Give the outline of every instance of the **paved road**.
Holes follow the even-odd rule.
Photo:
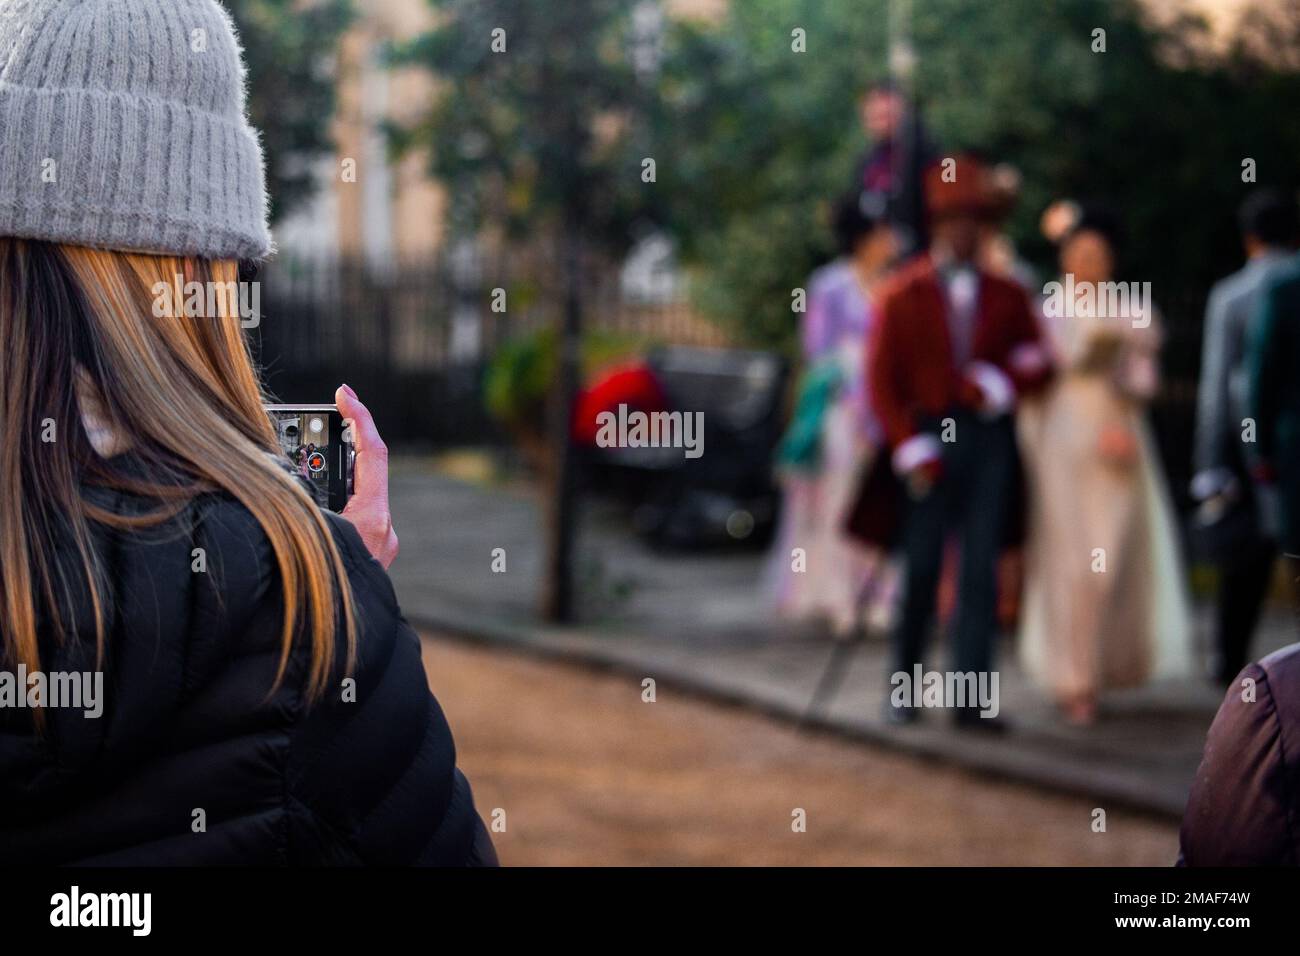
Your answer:
[[[1093,832],[1093,802],[1003,782],[990,782],[953,768],[820,734],[801,734],[785,722],[658,688],[654,703],[643,702],[641,684],[632,678],[538,659],[504,650],[425,637],[425,669],[456,734],[459,761],[474,786],[477,805],[487,821],[495,808],[504,810],[506,830],[493,838],[506,865],[1168,865],[1177,853],[1174,825],[1114,809],[1108,813],[1105,833]],[[793,832],[794,810],[806,813],[806,832]]]
[[[665,554],[644,547],[608,507],[586,507],[579,551],[584,625],[564,630],[539,627],[535,614],[541,567],[541,530],[537,507],[524,489],[456,480],[436,472],[426,460],[395,460],[392,481],[393,512],[403,547],[392,573],[406,615],[439,630],[472,634],[567,659],[582,660],[790,717],[802,717],[835,646],[816,630],[794,628],[773,618],[760,599],[761,556],[753,553]],[[1220,692],[1200,681],[1161,684],[1107,696],[1098,725],[1084,729],[1068,728],[1018,670],[1012,650],[1004,647],[1000,663],[1002,712],[1015,726],[1004,738],[957,733],[931,713],[916,728],[886,728],[880,718],[887,683],[884,644],[876,640],[861,646],[848,658],[839,690],[817,720],[848,735],[951,762],[988,775],[1038,783],[1109,806],[1123,804],[1179,818]],[[1286,613],[1272,612],[1258,652],[1294,639]],[[505,572],[493,571],[493,549],[505,552]],[[937,649],[928,665],[945,666]]]

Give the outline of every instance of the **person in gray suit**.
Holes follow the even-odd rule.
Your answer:
[[[1249,645],[1272,574],[1277,547],[1263,521],[1259,497],[1253,485],[1243,445],[1244,420],[1249,418],[1247,348],[1262,289],[1285,265],[1294,261],[1293,250],[1300,232],[1296,203],[1273,189],[1259,189],[1248,196],[1239,210],[1239,222],[1247,260],[1242,268],[1216,283],[1209,295],[1206,313],[1194,448],[1193,498],[1199,503],[1195,523],[1211,558],[1219,565],[1219,588],[1213,675],[1220,683],[1229,683],[1245,665]]]

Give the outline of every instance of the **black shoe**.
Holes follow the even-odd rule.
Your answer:
[[[983,717],[978,709],[970,708],[963,708],[955,711],[954,716],[954,724],[960,729],[978,730],[996,734],[1004,734],[1010,729],[1008,723],[999,716]]]

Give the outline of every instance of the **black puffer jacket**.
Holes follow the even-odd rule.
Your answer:
[[[283,686],[268,700],[280,652],[282,597],[268,540],[247,510],[228,498],[212,495],[197,499],[181,520],[149,533],[96,532],[96,544],[111,581],[103,715],[90,720],[80,711],[48,709],[44,739],[33,736],[30,710],[0,709],[0,863],[173,864],[494,864],[492,845],[473,805],[469,784],[456,768],[452,736],[438,704],[428,691],[417,638],[401,616],[390,581],[347,521],[329,516],[352,583],[361,632],[355,671],[355,702],[344,702],[340,677],[313,708],[303,704],[308,655],[305,641],[298,641]],[[57,642],[48,623],[42,627],[42,669],[46,672],[94,669],[93,630],[83,606],[78,638]],[[140,506],[126,495],[108,492],[104,504],[121,514]],[[206,554],[207,571],[191,570],[196,547]]]

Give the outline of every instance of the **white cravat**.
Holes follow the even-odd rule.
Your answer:
[[[947,271],[944,279],[947,301],[947,318],[953,349],[954,365],[960,369],[970,360],[973,344],[975,318],[978,295],[978,274],[972,266],[957,266]]]

